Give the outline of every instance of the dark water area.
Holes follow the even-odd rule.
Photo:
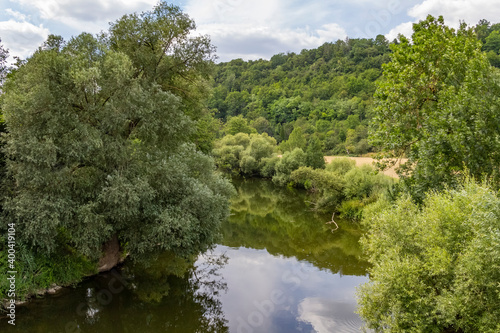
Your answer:
[[[361,253],[358,241],[362,233],[356,226],[344,221],[337,221],[340,228],[332,232],[334,224],[326,224],[332,216],[314,214],[304,201],[308,199],[304,192],[274,186],[271,182],[260,180],[235,180],[237,195],[232,201],[232,215],[223,225],[221,242],[210,252],[199,256],[193,264],[177,258],[167,253],[153,260],[148,266],[126,262],[122,267],[88,279],[73,287],[63,289],[55,295],[46,295],[16,309],[16,327],[9,325],[4,317],[0,321],[0,332],[222,332],[252,333],[319,332],[361,332],[362,322],[356,313],[355,288],[368,280],[367,273],[368,264],[360,259]]]

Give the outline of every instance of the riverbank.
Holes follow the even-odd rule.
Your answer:
[[[128,255],[123,253],[120,247],[117,235],[114,235],[110,240],[103,245],[102,250],[102,256],[98,262],[95,270],[93,273],[82,276],[76,280],[65,283],[59,284],[56,282],[45,288],[40,288],[33,291],[26,295],[22,295],[21,299],[15,299],[15,306],[20,306],[30,301],[31,299],[45,295],[53,295],[65,287],[73,285],[80,282],[85,278],[91,277],[110,270],[124,262],[124,261]],[[2,299],[0,302],[0,313],[8,307],[12,300],[8,299]]]

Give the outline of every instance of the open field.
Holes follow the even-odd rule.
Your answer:
[[[347,157],[351,159],[352,159],[356,161],[356,166],[360,166],[366,164],[374,164],[375,160],[373,158],[367,157]],[[391,177],[395,178],[399,178],[395,171],[395,169],[400,165],[399,161],[396,165],[382,172],[385,174]],[[326,163],[330,163],[334,158],[340,158],[345,157],[347,156],[324,156]],[[400,162],[404,164],[406,161],[406,159],[402,159]]]

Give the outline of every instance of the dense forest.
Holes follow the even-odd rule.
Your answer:
[[[228,124],[223,133],[232,134],[239,132],[251,133],[253,128],[259,133],[267,133],[276,139],[278,143],[287,140],[294,128],[300,127],[307,141],[314,136],[318,139],[325,155],[359,155],[376,151],[375,147],[367,140],[374,102],[373,95],[376,89],[376,81],[381,78],[383,64],[389,62],[391,51],[390,44],[399,44],[398,40],[388,41],[382,34],[373,39],[347,39],[324,44],[316,49],[304,50],[298,54],[291,52],[274,55],[269,61],[264,59],[245,61],[238,59],[216,65],[212,94],[208,101],[208,106],[217,118]],[[493,66],[500,67],[500,23],[494,24],[482,19],[475,27],[477,38],[483,43],[482,48]]]
[[[269,61],[263,60],[245,62],[240,59],[218,65],[215,76],[215,86],[211,97],[208,102],[209,108],[217,110],[215,116],[227,121],[234,117],[243,116],[259,133],[266,132],[280,142],[288,139],[294,127],[301,127],[307,137],[314,136],[319,139],[325,152],[332,154],[345,154],[349,152],[359,154],[368,152],[371,148],[366,139],[369,113],[373,103],[374,83],[382,73],[381,65],[389,61],[389,43],[382,35],[374,39],[355,39],[339,40],[334,43],[327,43],[316,49],[303,51],[299,54],[292,53],[275,55]]]

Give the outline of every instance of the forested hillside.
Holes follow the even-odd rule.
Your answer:
[[[368,152],[369,146],[366,141],[369,112],[375,87],[374,81],[382,74],[381,65],[389,60],[389,42],[381,35],[374,39],[349,39],[325,44],[316,49],[304,50],[299,54],[292,53],[275,55],[270,60],[244,61],[240,59],[218,65],[215,77],[215,88],[209,102],[209,107],[217,110],[216,116],[224,120],[240,115],[248,119],[250,125],[260,133],[265,132],[276,138],[278,142],[288,139],[294,127],[301,127],[305,136],[315,136],[319,138],[325,151],[337,154],[346,154],[346,149],[359,154]]]
[[[300,127],[307,143],[311,137],[319,138],[324,154],[364,154],[373,150],[367,139],[376,80],[380,78],[382,73],[382,65],[390,60],[390,42],[382,34],[373,39],[348,39],[324,44],[317,49],[303,50],[300,54],[292,53],[282,53],[275,55],[269,60],[244,61],[239,59],[217,65],[214,77],[214,90],[207,104],[216,117],[227,123],[224,134],[265,132],[274,137],[278,143],[288,139],[294,128]],[[500,67],[500,24],[493,24],[482,19],[475,28],[478,38],[483,42],[483,50],[493,66]]]

